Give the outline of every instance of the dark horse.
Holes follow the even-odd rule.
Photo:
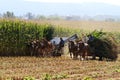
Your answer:
[[[71,58],[77,58],[77,54],[78,50],[77,44],[76,46],[75,43],[73,41],[69,41],[68,46],[69,51],[70,55]],[[73,57],[72,56],[73,54]]]
[[[80,55],[80,59],[83,60],[85,59],[86,60],[89,58],[87,57],[92,55],[91,54],[89,51],[89,45],[88,44],[83,42],[83,41],[80,40],[77,44],[78,46],[78,55]]]

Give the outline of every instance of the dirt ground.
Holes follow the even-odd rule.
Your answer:
[[[27,76],[29,77],[31,76],[38,80],[46,80],[44,79],[50,77],[51,80],[120,80],[120,55],[117,60],[118,61],[107,61],[89,60],[85,61],[75,60],[71,59],[70,56],[69,56],[63,55],[65,56],[54,58],[45,58],[27,57],[0,57],[0,80],[11,79],[19,80]],[[47,74],[48,76],[45,75]]]

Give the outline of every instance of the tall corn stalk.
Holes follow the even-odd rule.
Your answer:
[[[29,41],[36,39],[40,39],[44,37],[50,36],[50,38],[52,37],[53,33],[54,32],[50,29],[53,29],[52,25],[48,24],[46,24],[42,25],[30,22],[28,22],[17,20],[9,20],[4,19],[0,20],[0,55],[5,56],[3,55],[8,56],[13,56],[26,55],[25,48],[26,50],[26,46],[25,42],[26,43]]]

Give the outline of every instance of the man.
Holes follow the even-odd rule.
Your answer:
[[[91,43],[94,39],[94,38],[91,34],[87,37],[89,37],[89,41],[91,41]]]
[[[85,46],[88,46],[88,41],[89,39],[86,35],[82,34],[82,40]]]
[[[53,40],[53,45],[56,46],[56,42],[54,41]]]
[[[62,55],[64,50],[64,48],[63,50],[64,46],[64,41],[61,37],[60,40],[59,45],[59,49],[61,53]]]

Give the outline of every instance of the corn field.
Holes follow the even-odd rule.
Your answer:
[[[26,55],[26,50],[25,52],[26,44],[24,44],[32,40],[36,39],[40,39],[44,37],[48,39],[49,40],[51,39],[53,34],[54,30],[53,26],[49,24],[40,25],[39,23],[39,25],[35,23],[23,21],[17,20],[9,20],[4,19],[0,20],[0,55],[5,56],[3,55],[15,56],[16,54],[16,56],[20,55],[18,56],[22,55]]]
[[[56,28],[55,26],[54,36],[57,36],[62,37],[62,36],[66,37],[70,36],[74,34],[78,34],[78,36],[81,36],[82,33],[89,33],[86,31],[81,29],[77,29],[73,27],[73,28],[64,27],[58,26]]]

